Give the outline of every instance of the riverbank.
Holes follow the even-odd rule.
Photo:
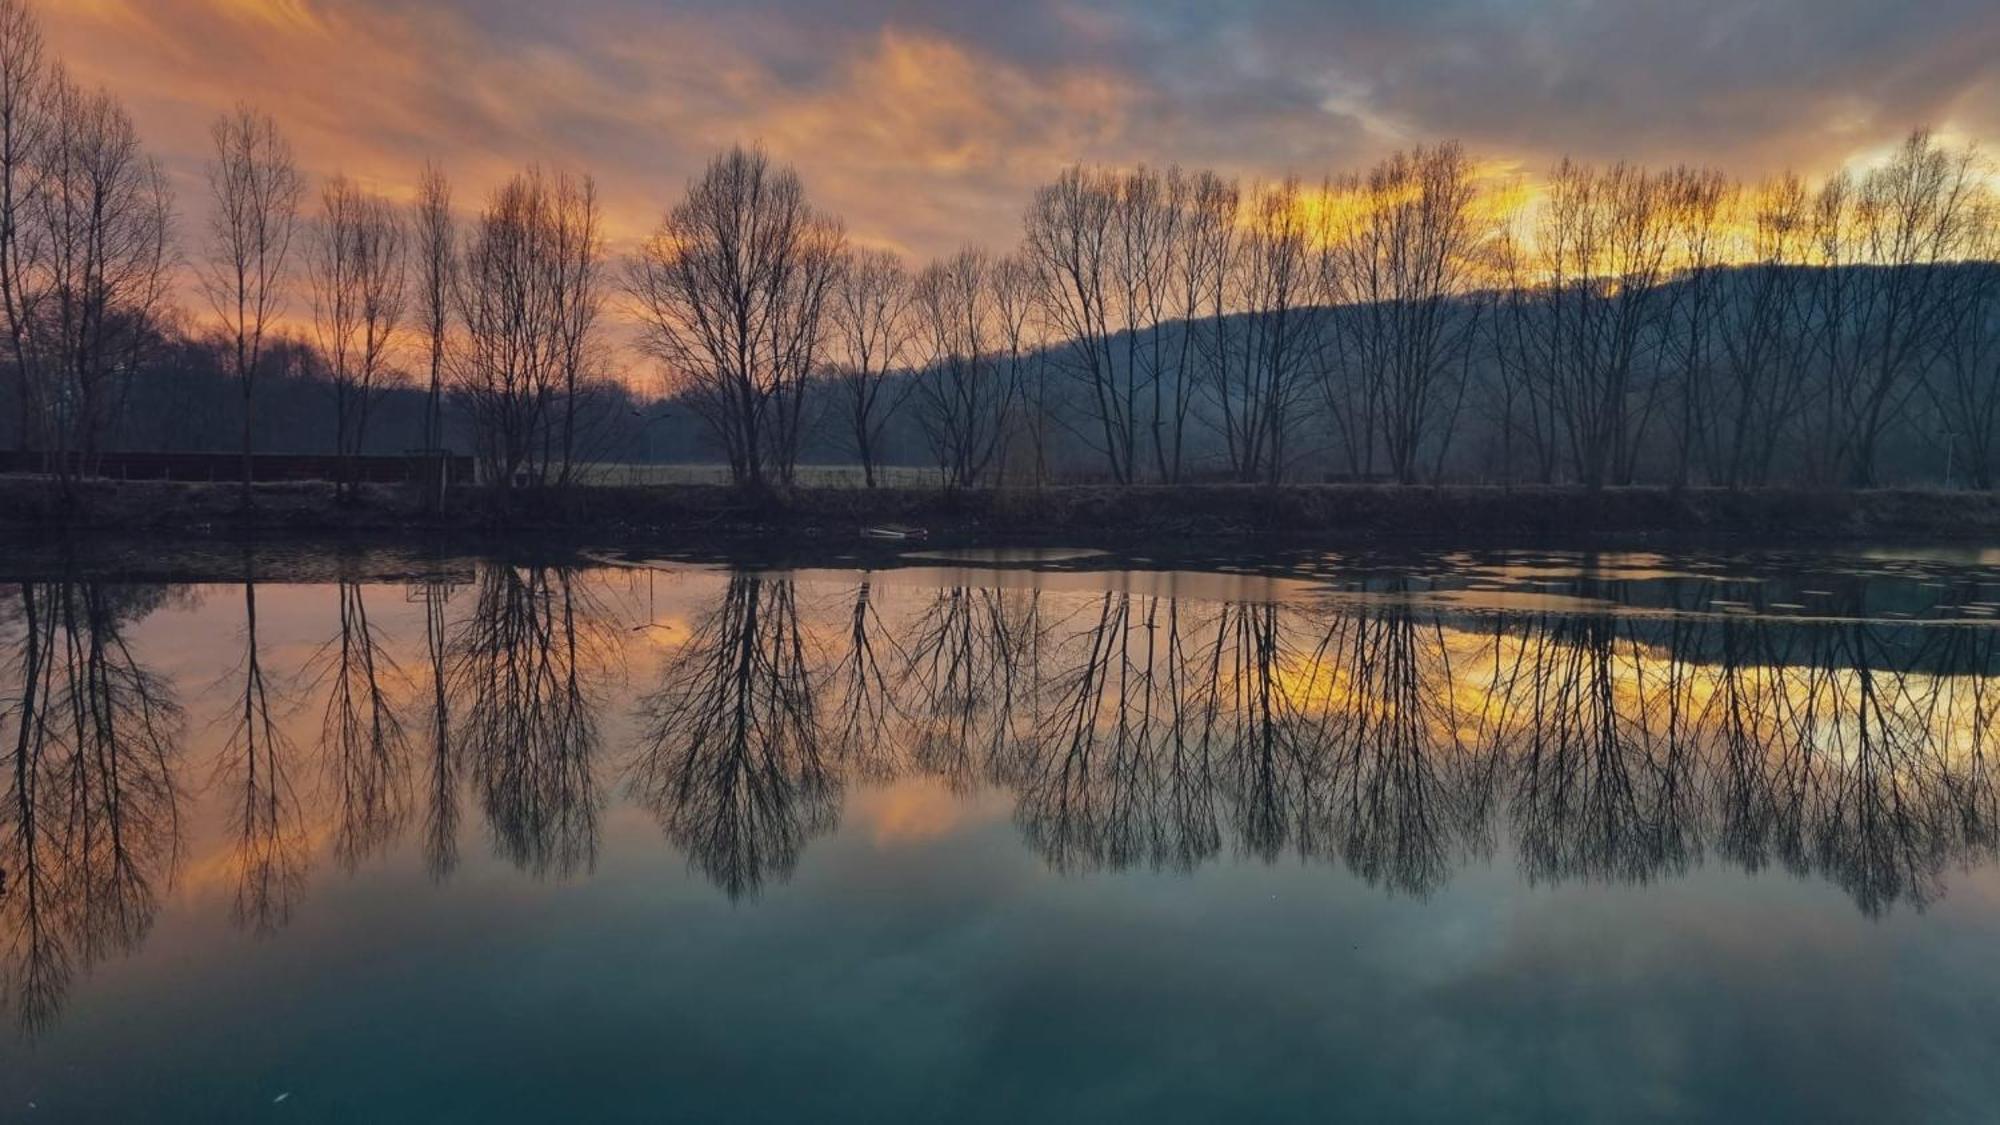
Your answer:
[[[366,486],[355,503],[339,503],[330,484],[260,484],[246,512],[235,484],[89,481],[71,504],[57,504],[43,480],[0,477],[0,534],[15,537],[70,531],[207,535],[439,533],[512,536],[545,534],[610,539],[645,539],[664,536],[770,536],[859,539],[865,528],[894,524],[920,529],[934,542],[1081,544],[1194,539],[1556,541],[1581,539],[1726,538],[1778,543],[1874,539],[1963,541],[2000,538],[2000,495],[1968,491],[1894,490],[1843,491],[1459,486],[1309,485],[1080,486],[947,492],[929,489],[801,489],[753,494],[727,487],[695,485],[585,487],[560,496],[519,497],[503,512],[483,493],[467,489],[451,496],[441,513],[426,512],[415,495],[397,486]]]

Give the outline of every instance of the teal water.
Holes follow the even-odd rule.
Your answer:
[[[106,551],[0,559],[0,1016],[0,1121],[1550,1120],[1981,1121],[2000,1110],[2000,798],[1990,761],[2000,726],[2000,559],[1975,552],[1852,551],[1821,555],[1479,553],[1183,559],[1029,551],[746,561],[611,551],[532,560],[374,552],[209,552],[186,558]]]

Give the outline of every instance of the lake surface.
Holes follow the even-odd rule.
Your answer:
[[[2000,553],[1858,549],[1821,554],[1303,553],[1252,559],[947,550],[755,560],[625,550],[514,558],[369,551],[98,546],[0,554],[0,1007],[0,1121],[1017,1120],[1993,1120],[2000,1091]]]

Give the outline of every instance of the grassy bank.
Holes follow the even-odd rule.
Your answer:
[[[330,485],[261,484],[247,513],[235,485],[152,482],[92,482],[69,504],[59,503],[38,479],[0,478],[0,533],[15,537],[65,530],[190,534],[447,532],[519,534],[549,532],[605,537],[784,534],[852,538],[868,525],[895,523],[925,528],[934,540],[1087,543],[1185,538],[1285,537],[1290,539],[1415,538],[1546,541],[1585,537],[1729,537],[1774,542],[1866,538],[2000,540],[2000,496],[1985,493],[1902,490],[1841,491],[1626,488],[1596,491],[1562,487],[1295,485],[1276,487],[1205,485],[1136,487],[1070,486],[946,493],[930,489],[800,489],[752,495],[720,485],[590,486],[564,496],[517,497],[506,511],[472,489],[454,495],[441,513],[426,513],[413,495],[394,487],[370,488],[351,506],[337,503]]]

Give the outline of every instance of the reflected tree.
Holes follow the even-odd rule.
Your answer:
[[[166,591],[66,580],[21,585],[8,679],[15,689],[0,719],[5,755],[4,805],[0,805],[0,869],[8,873],[5,896],[0,898],[0,992],[9,997],[25,1030],[37,1032],[53,1021],[74,978],[106,957],[130,953],[144,940],[177,867],[181,838],[178,768],[181,711],[170,685],[140,662],[124,635],[124,626],[160,605]]]
[[[1379,608],[1336,617],[1314,654],[1309,682],[1325,681],[1331,699],[1323,727],[1324,783],[1313,786],[1325,799],[1313,813],[1327,822],[1321,835],[1359,876],[1413,894],[1426,894],[1446,881],[1469,810],[1464,787],[1476,773],[1459,735],[1466,723],[1457,710],[1450,654],[1441,621],[1420,619],[1406,599],[1390,599]]]
[[[317,686],[328,693],[322,720],[321,759],[336,800],[334,854],[349,873],[389,843],[402,826],[408,805],[409,740],[392,694],[399,690],[407,694],[405,678],[369,618],[361,583],[343,580],[337,587],[339,633],[315,654],[308,668]]]
[[[429,690],[424,700],[427,716],[425,731],[429,776],[426,788],[424,851],[432,879],[442,881],[455,869],[459,859],[458,840],[460,777],[451,742],[450,671],[450,641],[446,611],[452,589],[434,581],[423,585],[420,596],[425,610],[425,647],[429,676]]]
[[[1108,592],[1074,615],[1054,623],[1047,647],[1054,666],[1049,683],[1032,689],[1040,704],[1033,729],[1006,773],[1017,794],[1016,816],[1030,842],[1059,870],[1143,865],[1183,871],[1212,856],[1220,846],[1215,714],[1191,688],[1217,682],[1212,653],[1194,654],[1188,636],[1199,624],[1183,621],[1177,600]]]
[[[1620,703],[1621,693],[1629,689],[1614,627],[1609,618],[1556,616],[1541,619],[1522,641],[1529,651],[1508,690],[1522,720],[1517,727],[1522,742],[1513,765],[1513,818],[1523,862],[1531,881],[1556,881],[1571,878],[1644,882],[1661,873],[1671,859],[1661,844],[1664,835],[1654,802],[1657,797],[1647,730]]]
[[[870,575],[865,575],[855,589],[845,635],[847,647],[827,677],[838,700],[831,725],[826,732],[828,743],[844,771],[856,780],[886,780],[898,774],[902,765],[894,730],[902,709],[890,671],[901,654],[893,635],[882,620]]]
[[[767,879],[789,877],[807,841],[836,823],[841,784],[815,704],[815,659],[800,623],[794,585],[791,578],[739,572],[730,576],[720,604],[704,618],[664,671],[659,685],[641,704],[646,729],[629,777],[629,789],[697,869],[732,898],[755,893]]]
[[[460,734],[462,752],[500,854],[525,871],[564,877],[595,867],[604,797],[598,786],[594,762],[600,739],[596,716],[602,682],[617,659],[616,639],[601,608],[567,568],[494,564],[482,571],[476,603],[455,640],[453,721]]]
[[[909,640],[897,689],[910,716],[909,751],[912,765],[964,792],[1001,769],[1034,734],[1026,726],[1035,720],[1034,692],[1038,679],[1042,624],[1040,592],[962,587],[939,589],[901,631]]]
[[[273,714],[270,689],[258,637],[257,582],[251,559],[245,554],[243,656],[232,678],[238,685],[230,730],[219,766],[236,797],[234,814],[237,882],[234,911],[238,924],[260,933],[271,933],[288,923],[304,884],[310,859],[300,799],[289,772],[295,750]]]

